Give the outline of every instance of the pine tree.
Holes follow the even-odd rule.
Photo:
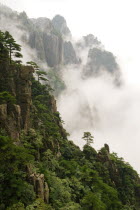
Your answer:
[[[2,61],[7,60],[9,56],[8,55],[8,51],[4,44],[5,40],[4,38],[4,34],[1,30],[0,32],[0,61]]]
[[[44,81],[48,81],[48,79],[44,76],[47,76],[47,73],[44,71],[39,69],[41,68],[35,63],[36,62],[30,61],[28,62],[27,63],[27,64],[32,66],[34,68],[35,72],[35,73],[37,77],[38,82],[40,82],[40,80]]]
[[[4,34],[4,43],[9,52],[10,65],[12,62],[12,56],[16,57],[17,58],[21,58],[23,57],[21,53],[20,54],[21,48],[22,47],[18,44],[16,42],[12,36],[7,30]]]
[[[93,138],[94,138],[91,134],[90,132],[84,132],[84,136],[81,138],[85,140],[87,145],[90,146],[91,143],[93,143]]]

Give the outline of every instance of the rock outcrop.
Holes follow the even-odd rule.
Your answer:
[[[92,48],[93,46],[100,47],[101,46],[101,42],[97,39],[98,38],[91,34],[88,35],[83,37],[85,44],[86,47],[88,47]]]
[[[37,50],[38,56],[39,59],[44,61],[45,62],[51,67],[55,67],[61,64],[63,60],[63,40],[60,33],[57,32],[54,28],[51,22],[48,18],[37,18],[39,19],[34,19],[32,20],[33,28],[34,29],[29,32],[29,44],[32,48]]]
[[[0,105],[0,123],[1,127],[6,129],[7,133],[14,139],[18,139],[20,134],[20,132],[23,128],[26,132],[30,127],[30,116],[32,103],[31,94],[31,80],[33,72],[33,68],[29,66],[17,67],[10,65],[6,65],[4,66],[0,65],[0,74],[1,92],[6,90],[8,92],[15,97],[16,100],[16,104],[5,103]]]
[[[71,37],[71,33],[67,25],[65,18],[60,15],[56,15],[52,20],[52,23],[53,25],[56,30],[57,31],[63,35],[65,37],[63,38]]]
[[[108,72],[110,74],[118,76],[120,72],[119,73],[119,68],[114,56],[111,52],[97,48],[92,48],[94,49],[90,49],[88,55],[88,59],[87,64],[85,68],[85,74],[88,76],[93,76],[91,75],[97,76],[103,73],[104,72]]]
[[[49,189],[48,185],[44,180],[44,174],[36,174],[34,173],[30,175],[31,183],[33,184],[34,188],[35,191],[38,197],[39,198],[40,198],[46,202],[47,203],[49,203]]]
[[[32,168],[29,164],[27,167],[28,178],[30,182],[34,187],[34,191],[36,192],[37,197],[42,199],[43,200],[47,203],[49,203],[49,188],[47,183],[46,181],[45,183],[44,174],[33,173],[32,170]]]
[[[71,42],[69,40],[68,42],[64,42],[64,64],[67,64],[65,65],[70,64],[78,64],[79,62],[78,57],[77,59],[76,53]]]

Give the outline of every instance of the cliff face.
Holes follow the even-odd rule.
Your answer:
[[[57,36],[53,34],[51,35],[44,34],[43,41],[44,39],[44,47],[45,53],[45,57],[49,66],[51,67],[55,67],[61,64],[62,64],[63,58],[63,41],[61,37],[62,36]]]
[[[69,38],[71,37],[71,33],[67,25],[65,18],[59,15],[57,15],[52,19],[52,23],[55,29],[61,34],[63,34],[61,35],[65,37],[64,38],[70,37]]]
[[[0,65],[0,77],[1,91],[7,91],[16,98],[16,104],[11,104],[9,103],[0,105],[0,124],[2,128],[6,128],[7,131],[10,136],[15,139],[18,139],[20,135],[21,130],[23,129],[26,131],[29,129],[30,125],[30,113],[32,104],[31,95],[31,80],[33,72],[33,68],[28,66],[18,67],[10,65]]]
[[[101,71],[106,71],[112,74],[116,71],[118,70],[118,66],[115,60],[115,58],[111,52],[107,52],[107,51],[96,48],[92,48],[94,49],[90,49],[88,55],[88,60],[87,67],[89,75],[93,75],[92,74],[96,75],[101,73]]]
[[[79,62],[78,57],[77,59],[76,53],[71,42],[70,41],[68,42],[64,42],[64,61],[65,65],[70,64],[78,64]]]
[[[29,19],[25,12],[18,14],[10,9],[4,6],[0,6],[0,26],[7,30],[13,32],[12,28],[8,25],[6,29],[5,22],[9,22],[14,25],[18,30],[24,31],[24,35],[21,36],[22,41],[28,45],[33,49],[35,49],[37,53],[37,57],[32,59],[36,62],[40,61],[46,63],[47,61],[48,66],[58,70],[62,65],[81,64],[84,54],[84,60],[88,60],[86,64],[83,68],[84,75],[91,77],[97,76],[105,72],[109,73],[115,80],[119,85],[120,79],[120,71],[114,55],[108,51],[104,50],[102,43],[95,36],[91,34],[84,36],[81,40],[76,43],[73,39],[70,30],[67,25],[65,18],[57,14],[52,20],[45,18]]]
[[[61,64],[63,60],[63,40],[60,34],[56,31],[55,30],[50,20],[46,18],[39,18],[34,20],[32,20],[33,28],[33,29],[29,34],[29,42],[28,42],[31,47],[37,50],[38,56],[40,59],[46,62],[47,62],[50,67],[55,67]]]

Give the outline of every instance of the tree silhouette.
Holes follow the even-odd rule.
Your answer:
[[[35,72],[35,73],[37,77],[38,82],[40,82],[40,80],[43,81],[48,81],[48,79],[44,76],[47,76],[47,73],[44,71],[39,69],[41,68],[35,63],[36,62],[30,61],[28,62],[27,63],[27,64],[32,66],[34,68]]]
[[[2,61],[7,60],[9,56],[8,55],[8,51],[4,44],[5,40],[4,38],[4,34],[1,30],[0,32],[0,61]]]
[[[23,57],[21,53],[20,54],[21,48],[22,47],[18,44],[16,42],[12,36],[7,30],[4,34],[4,43],[9,53],[10,64],[11,62],[12,64],[12,56],[17,58],[21,58]]]
[[[90,146],[91,143],[93,143],[93,138],[94,138],[91,134],[90,132],[84,132],[84,136],[81,138],[85,140],[87,145]]]

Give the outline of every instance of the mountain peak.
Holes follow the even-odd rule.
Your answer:
[[[63,35],[67,37],[72,35],[71,34],[70,30],[67,25],[67,23],[64,17],[60,15],[56,15],[52,20],[52,23],[55,29],[61,33]]]

